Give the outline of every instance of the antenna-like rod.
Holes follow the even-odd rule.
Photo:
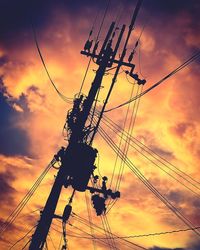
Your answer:
[[[107,95],[106,99],[104,103],[100,115],[99,113],[99,118],[96,125],[93,133],[91,139],[90,144],[91,144],[97,131],[101,120],[103,116],[104,111],[110,97],[112,90],[117,79],[118,74],[121,66],[122,66],[123,60],[126,54],[127,47],[130,37],[131,33],[134,28],[135,22],[139,12],[140,8],[142,4],[143,0],[138,0],[138,1],[135,8],[131,21],[129,28],[129,29],[125,43],[123,49],[122,53],[120,57],[119,62],[116,69],[115,73],[113,77],[111,85]]]

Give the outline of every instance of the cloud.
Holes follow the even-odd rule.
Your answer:
[[[199,250],[200,248],[200,241],[198,240],[194,240],[194,241],[190,243],[186,249],[187,250]]]
[[[151,248],[148,249],[151,250],[199,250],[200,248],[200,242],[199,240],[195,240],[191,242],[184,248],[168,248],[155,246]]]
[[[3,205],[3,202],[5,206],[5,204],[12,204],[13,202],[13,196],[16,191],[10,184],[10,182],[14,181],[15,179],[11,171],[8,171],[0,173],[0,198],[2,202]]]
[[[0,153],[11,156],[16,175],[15,184],[20,190],[16,198],[16,202],[22,198],[19,194],[25,193],[41,169],[51,158],[64,142],[61,134],[67,111],[69,107],[59,97],[51,86],[37,54],[33,41],[30,26],[30,15],[36,28],[41,49],[52,78],[60,90],[68,96],[73,97],[80,85],[88,59],[77,55],[87,38],[91,23],[98,8],[99,20],[107,1],[70,1],[34,1],[33,5],[28,6],[27,1],[7,1],[3,0],[0,4],[4,4],[5,8],[0,7],[2,32],[0,47],[0,72],[3,78],[1,101],[2,131],[0,135],[1,142]],[[192,68],[176,75],[167,82],[147,95],[142,99],[135,126],[134,135],[157,153],[178,165],[185,171],[193,174],[198,172],[198,161],[193,157],[198,148],[197,140],[199,133],[199,113],[195,111],[199,105],[198,68],[194,63]],[[191,0],[188,8],[186,1],[176,2],[168,1],[144,1],[143,9],[139,18],[147,17],[149,19],[141,39],[142,45],[141,70],[136,57],[137,71],[142,70],[148,78],[149,85],[178,65],[183,58],[190,54],[197,45],[199,40],[195,38],[197,3]],[[138,231],[142,234],[145,230],[154,231],[172,230],[179,223],[154,196],[126,169],[121,186],[122,197],[109,215],[114,231],[122,228],[125,235]],[[175,183],[170,181],[142,158],[138,159],[139,154],[129,151],[130,158],[145,174],[161,192],[167,194],[169,199],[177,206],[185,205],[187,216],[199,220],[197,211],[192,206],[200,207],[198,201],[177,188]],[[151,246],[165,246],[169,248],[155,247],[151,249],[165,249],[174,250],[176,246],[185,247],[190,237],[186,236],[174,235],[168,238],[150,239],[144,239],[144,245]],[[94,143],[101,155],[101,173],[111,176],[115,154],[110,153],[104,142],[97,139]],[[120,74],[113,97],[109,104],[111,106],[130,96],[129,89],[125,81],[125,77]],[[38,202],[46,203],[44,196],[49,193],[45,184],[30,207],[38,207]],[[110,118],[123,126],[125,110],[122,109],[110,114]],[[38,157],[24,170],[25,161],[20,161],[19,155],[30,155],[30,151]],[[82,194],[76,194],[80,198],[73,205],[77,211],[85,212]],[[135,36],[133,32],[133,42],[137,39],[144,22],[138,19]],[[84,92],[89,87],[95,74],[91,71],[86,80]],[[116,9],[109,11],[106,21],[116,16]],[[13,192],[10,180],[7,184],[8,194]],[[106,90],[110,82],[106,76],[104,84]],[[66,202],[66,194],[63,199],[63,203],[57,207],[62,212],[62,204]],[[135,1],[128,1],[131,6],[126,6],[130,11]],[[113,139],[117,141],[117,135],[109,133]],[[111,5],[116,7],[118,2],[111,1]],[[71,244],[77,249],[78,241]],[[198,243],[191,245],[192,250],[196,247]],[[126,11],[125,19],[130,17]],[[101,35],[101,43],[105,29]],[[51,177],[47,183],[52,183]],[[100,97],[101,104],[104,97]],[[96,68],[93,64],[91,69]],[[191,248],[181,248],[187,250]]]
[[[158,247],[156,246],[152,248],[149,248],[149,250],[187,250],[184,248],[168,248]]]

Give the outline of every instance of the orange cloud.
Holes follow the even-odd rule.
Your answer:
[[[42,171],[62,145],[66,145],[62,133],[67,111],[71,106],[60,99],[51,85],[38,56],[33,40],[31,32],[27,31],[27,40],[21,47],[19,43],[8,50],[0,50],[0,57],[6,55],[8,61],[0,67],[0,75],[3,75],[3,82],[13,107],[17,112],[25,114],[24,120],[16,121],[17,126],[25,130],[30,140],[29,146],[34,158],[30,159],[25,156],[1,156],[1,173],[4,181],[7,174],[12,173],[13,177],[8,178],[8,197],[3,197],[4,203],[1,209],[1,219],[6,218],[22,198]],[[133,132],[133,136],[183,170],[198,180],[199,138],[200,129],[198,108],[199,104],[199,77],[197,73],[196,64],[184,70],[150,93],[142,97]],[[84,75],[88,60],[79,55],[87,36],[90,25],[89,19],[83,13],[73,23],[70,16],[60,9],[56,9],[53,13],[51,22],[44,28],[37,30],[39,44],[49,71],[59,90],[67,96],[72,97],[77,93]],[[160,203],[150,193],[133,175],[125,165],[124,174],[121,185],[121,197],[108,215],[113,233],[121,235],[130,235],[171,230],[184,226]],[[190,16],[185,20],[182,16],[178,16],[174,23],[179,25],[181,36],[182,27],[188,25],[187,35],[176,51],[175,45],[178,39],[176,34],[177,30],[171,33],[166,31],[171,30],[174,24],[170,21],[161,31],[159,25],[153,30],[147,25],[141,39],[141,57],[139,62],[139,50],[135,56],[136,68],[139,74],[143,73],[147,78],[147,87],[158,80],[181,62],[183,57],[189,55],[190,47],[197,44],[198,38],[191,34],[190,23]],[[135,150],[130,148],[128,154],[132,161],[152,182],[157,188],[183,210],[188,217],[195,222],[198,218],[196,209],[192,209],[195,199],[189,197],[184,188],[177,183],[142,156],[143,149]],[[44,205],[53,181],[54,170],[47,177],[23,213],[24,219],[20,217],[13,228],[8,231],[16,234],[14,240],[25,234],[29,227],[33,226],[39,218],[33,211],[40,208]],[[157,245],[164,247],[187,247],[191,233],[184,233],[184,237],[179,234],[163,236],[155,238],[137,239],[133,241],[148,248]],[[109,176],[110,181],[115,161],[115,154],[111,151],[99,134],[94,143],[100,154],[100,174]],[[126,81],[125,74],[120,74],[108,106],[113,107],[129,98],[132,85]],[[87,213],[84,194],[80,193],[75,195],[74,211],[84,217]],[[110,118],[122,127],[126,113],[127,107],[108,114]],[[112,76],[108,74],[103,82],[104,88],[100,91],[99,107],[103,104]],[[69,197],[72,190],[64,190],[56,213],[61,215]],[[89,242],[85,239],[77,240],[69,236],[69,248],[78,249]],[[83,91],[87,93],[95,74],[92,69],[96,70],[96,65],[92,64]],[[116,132],[112,131],[102,125],[118,146],[120,140]],[[13,241],[13,236],[7,233],[2,241],[2,250],[7,248],[8,243],[3,240]],[[51,234],[56,243],[59,244],[59,234],[52,229]],[[19,102],[22,95],[26,101],[27,114],[23,105]],[[95,217],[95,213],[92,209],[92,215],[94,222],[100,224],[100,219]],[[81,223],[72,218],[72,225],[80,227]],[[113,183],[116,183],[116,177],[120,167],[120,161],[118,160],[116,175]],[[180,198],[187,197],[187,200],[179,202],[173,197]],[[139,32],[137,31],[130,45],[134,44]],[[107,249],[103,243],[98,245],[99,249]],[[11,197],[13,206],[11,208],[8,201]],[[74,234],[79,232],[71,226]],[[180,51],[184,51],[184,56],[180,57]],[[85,227],[86,232],[90,232],[89,228]],[[128,122],[131,120],[129,113]],[[162,38],[163,44],[159,43]],[[134,104],[129,108],[133,109]],[[188,209],[192,213],[187,213]]]

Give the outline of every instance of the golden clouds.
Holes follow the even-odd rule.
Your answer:
[[[20,120],[17,125],[25,130],[30,140],[30,152],[35,156],[34,160],[16,156],[5,157],[1,156],[2,168],[1,173],[15,169],[13,179],[9,180],[10,190],[15,193],[13,197],[15,206],[20,200],[41,171],[64,142],[62,135],[62,129],[65,121],[66,111],[71,107],[60,99],[51,85],[38,56],[30,31],[27,42],[21,47],[19,43],[10,50],[0,51],[0,56],[7,55],[7,61],[0,69],[0,73],[3,77],[3,82],[13,102],[13,108],[20,113],[26,113],[25,109],[19,101],[22,94],[25,99],[27,112],[24,121]],[[139,139],[143,138],[144,143],[162,156],[166,158],[183,170],[195,177],[199,172],[198,166],[199,144],[198,140],[200,131],[198,108],[199,100],[199,88],[197,84],[199,80],[197,73],[192,67],[178,74],[150,93],[142,97],[134,129],[133,136]],[[88,36],[85,32],[90,26],[88,18],[82,16],[73,22],[70,17],[60,10],[55,10],[53,20],[43,29],[38,29],[37,34],[39,43],[47,66],[51,76],[60,91],[68,97],[73,97],[79,89],[87,63],[87,59],[82,57],[78,54]],[[112,227],[112,231],[121,234],[123,229],[123,235],[140,234],[148,232],[171,230],[182,225],[144,188],[142,183],[135,179],[129,169],[125,167],[121,188],[122,197],[113,208],[108,216]],[[144,31],[141,40],[142,59],[138,57],[139,51],[135,54],[136,70],[141,76],[141,70],[148,77],[147,85],[153,83],[179,64],[183,57],[189,53],[190,49],[183,46],[197,44],[195,35],[190,35],[185,38],[186,44],[180,43],[178,49],[169,47],[169,45],[177,43],[177,35],[164,31],[158,34],[158,26],[154,31],[147,27]],[[141,155],[142,149],[137,150],[129,149],[129,157],[163,194],[172,199],[177,206],[192,210],[190,217],[195,217],[197,212],[191,209],[192,199],[188,203],[184,201],[176,201],[182,196],[187,197],[183,188],[162,171],[156,168],[146,159]],[[115,159],[115,155],[98,134],[94,145],[100,151],[100,171],[102,175],[109,175],[110,181]],[[185,234],[184,238],[178,234],[156,238],[150,238],[143,240],[137,238],[136,242],[147,247],[154,245],[176,247],[185,247],[190,234]],[[123,71],[119,76],[117,83],[109,103],[110,108],[130,98],[132,85],[126,81]],[[53,181],[53,175],[51,172],[37,194],[30,204],[27,212],[31,212],[44,204]],[[75,198],[74,209],[83,216],[87,213],[83,194],[77,194]],[[110,118],[122,127],[127,107],[108,114]],[[103,86],[100,93],[100,101],[98,105],[102,105],[113,75],[109,75],[104,77]],[[86,95],[94,77],[96,67],[93,63],[84,88]],[[62,196],[57,211],[61,215],[63,208],[68,200],[71,190],[66,190]],[[75,249],[82,247],[80,243],[86,244],[86,240],[77,241],[69,238],[69,243]],[[119,145],[119,139],[117,133],[107,129],[114,142]],[[2,217],[6,217],[12,209],[4,203]],[[14,232],[26,231],[20,219]],[[34,224],[37,217],[33,215],[28,224]],[[137,32],[130,43],[134,43],[140,32]],[[58,235],[52,232],[53,236],[58,243]],[[120,162],[119,160],[115,178],[119,171]],[[179,51],[184,51],[184,56],[180,57]],[[168,23],[166,30],[173,25]],[[177,193],[176,200],[172,192]],[[159,43],[162,36],[163,44]],[[94,219],[99,223],[99,219]]]

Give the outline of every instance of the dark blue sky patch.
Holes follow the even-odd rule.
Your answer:
[[[14,192],[15,194],[15,190],[10,184],[10,182],[14,180],[14,177],[10,171],[5,171],[7,172],[0,173],[0,200],[5,202],[5,200],[8,204],[12,204],[13,202],[13,197],[12,199]]]
[[[21,129],[16,126],[15,122],[19,121],[25,118],[25,114],[24,113],[20,113],[18,112],[9,105],[7,101],[5,96],[1,93],[0,94],[0,112],[1,116],[0,121],[0,154],[7,155],[5,156],[18,155],[23,155],[30,156],[29,145],[29,140],[28,136],[25,131]]]

